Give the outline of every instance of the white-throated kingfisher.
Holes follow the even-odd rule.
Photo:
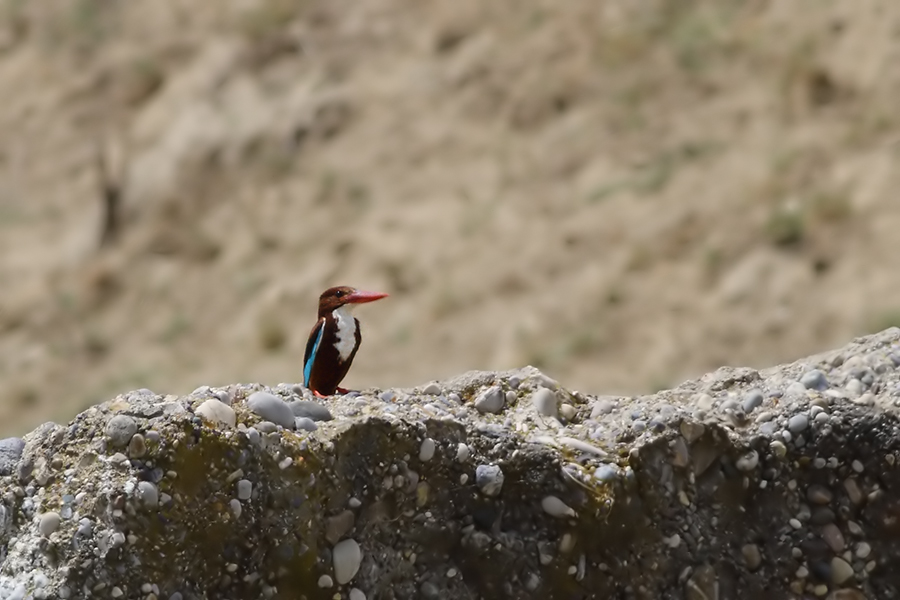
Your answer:
[[[350,312],[358,304],[376,301],[389,295],[384,293],[362,291],[348,286],[339,286],[327,289],[319,296],[318,319],[309,336],[304,355],[304,385],[319,397],[331,396],[337,391],[344,395],[348,390],[338,387],[348,371],[361,343],[360,323]]]

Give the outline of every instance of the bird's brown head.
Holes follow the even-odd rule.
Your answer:
[[[321,317],[345,305],[350,305],[371,302],[389,296],[385,293],[364,291],[348,286],[337,286],[325,290],[320,296],[319,301],[318,316]]]

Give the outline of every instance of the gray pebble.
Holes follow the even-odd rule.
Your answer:
[[[788,430],[793,434],[797,434],[807,429],[809,422],[807,415],[803,414],[795,414],[788,420]]]
[[[148,481],[140,481],[137,486],[137,494],[143,505],[150,507],[154,507],[158,506],[159,500],[159,494],[157,486]]]
[[[745,413],[749,414],[751,412],[756,408],[762,405],[764,398],[762,391],[758,389],[752,389],[744,395],[741,405]]]
[[[441,389],[440,385],[436,382],[431,382],[422,389],[422,394],[428,395],[437,396],[441,394]]]
[[[335,545],[332,551],[332,556],[335,579],[340,586],[350,582],[354,578],[358,571],[362,560],[362,552],[358,543],[352,539],[345,539]]]
[[[607,464],[602,464],[594,471],[593,477],[599,481],[605,483],[609,483],[615,480],[618,476],[618,470],[615,466]]]
[[[50,511],[52,512],[43,513],[40,518],[39,525],[39,531],[43,537],[49,537],[59,526],[61,522],[61,516],[56,512]]]
[[[854,574],[853,567],[846,561],[839,557],[833,557],[831,561],[832,582],[836,585],[840,585],[852,578]]]
[[[355,514],[350,509],[345,509],[344,511],[326,519],[325,530],[325,536],[329,543],[333,545],[340,541],[345,535],[353,529],[355,522]]]
[[[393,401],[396,396],[395,392],[392,390],[386,390],[379,395],[380,399],[384,402],[389,402]]]
[[[748,569],[751,571],[755,571],[761,565],[762,559],[759,547],[755,544],[747,544],[742,547],[742,554]]]
[[[645,431],[647,427],[647,423],[642,420],[635,420],[631,425],[632,429],[636,432],[641,432]]]
[[[83,537],[90,537],[92,533],[93,527],[93,523],[91,519],[86,517],[84,517],[79,520],[79,524],[76,530],[76,535]]]
[[[314,432],[318,429],[316,422],[310,418],[304,417],[295,417],[295,430]]]
[[[550,389],[542,387],[536,391],[531,395],[531,403],[537,412],[542,415],[550,417],[558,417],[558,398],[556,392]]]
[[[821,370],[815,369],[807,372],[800,378],[800,383],[806,388],[821,391],[828,388],[828,382],[826,376]]]
[[[616,405],[611,400],[603,398],[598,400],[592,404],[590,419],[597,419],[603,415],[610,414]]]
[[[557,497],[551,495],[543,498],[541,504],[543,511],[549,515],[558,518],[573,517],[577,515],[574,510]]]
[[[495,497],[500,494],[504,480],[504,475],[501,469],[498,465],[479,465],[476,469],[476,485],[483,494],[490,497]]]
[[[279,397],[265,392],[254,392],[247,400],[247,406],[255,413],[261,417],[270,421],[287,429],[291,429],[295,426],[294,415],[290,406]]]
[[[467,461],[470,455],[470,451],[468,446],[463,443],[459,443],[457,447],[457,461],[461,463]]]
[[[436,446],[435,441],[431,438],[425,438],[420,446],[419,456],[419,460],[426,462],[431,460],[434,455],[436,450]]]
[[[784,395],[789,398],[802,398],[806,396],[806,391],[807,389],[803,383],[799,382],[792,382],[787,388]]]
[[[492,386],[478,395],[474,403],[476,410],[481,413],[489,413],[496,414],[502,411],[505,403],[505,396],[499,386]]]
[[[236,419],[235,413],[231,406],[223,403],[217,399],[207,399],[196,409],[195,413],[211,423],[222,423],[231,427],[235,427]]]
[[[312,401],[297,400],[288,403],[295,417],[301,417],[308,418],[314,421],[329,421],[334,418],[326,406]]]
[[[109,420],[105,431],[106,435],[114,446],[123,448],[127,446],[133,436],[137,431],[137,425],[132,417],[125,415],[116,415]]]
[[[319,578],[317,582],[318,587],[323,588],[331,588],[334,583],[332,577],[326,574],[322,574]]]
[[[252,492],[252,483],[245,479],[241,479],[236,483],[237,491],[237,495],[238,499],[242,501],[246,501],[250,499]]]
[[[862,382],[858,379],[853,378],[845,386],[845,388],[852,398],[856,398],[862,395],[865,391],[865,387]]]
[[[251,427],[246,430],[245,434],[246,434],[248,439],[252,444],[256,445],[260,445],[261,439],[260,433],[255,427]]]
[[[235,518],[239,518],[242,512],[242,507],[241,502],[237,499],[232,498],[229,502],[229,506],[231,510],[235,517]]]
[[[0,475],[8,475],[14,472],[25,447],[25,443],[23,439],[15,437],[0,439]]]

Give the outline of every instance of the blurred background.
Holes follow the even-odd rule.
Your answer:
[[[321,290],[337,283],[390,292],[390,299],[360,308],[364,342],[345,384],[354,388],[416,385],[465,371],[535,365],[571,388],[597,393],[649,393],[725,364],[764,367],[843,344],[853,337],[900,323],[900,198],[900,5],[893,0],[835,0],[801,4],[768,0],[515,0],[431,2],[408,0],[237,0],[201,3],[185,0],[73,0],[63,3],[0,0],[0,430],[21,434],[46,420],[64,421],[90,405],[142,386],[160,393],[185,393],[203,384],[300,382],[303,351]]]

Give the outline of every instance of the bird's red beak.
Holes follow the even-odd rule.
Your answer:
[[[345,298],[346,303],[366,303],[375,301],[387,297],[388,293],[372,292],[360,290],[357,290]]]

